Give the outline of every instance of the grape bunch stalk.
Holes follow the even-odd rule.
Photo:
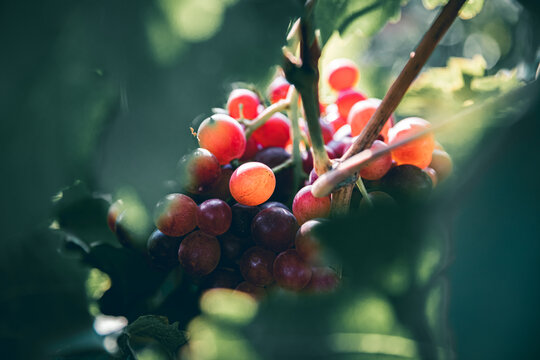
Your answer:
[[[230,93],[225,107],[202,121],[196,132],[199,146],[178,161],[177,192],[165,195],[155,206],[154,217],[155,229],[148,239],[146,251],[150,262],[157,268],[168,271],[180,265],[193,282],[207,289],[218,287],[236,289],[260,299],[277,287],[292,291],[312,292],[328,292],[337,289],[343,275],[327,250],[317,231],[318,227],[331,220],[332,195],[321,196],[312,190],[321,174],[314,165],[317,154],[305,114],[297,111],[303,100],[284,75],[283,70],[279,70],[267,90],[266,100],[255,89],[237,88]],[[430,131],[431,124],[423,118],[411,117],[397,121],[393,114],[387,118],[370,150],[379,154],[361,168],[350,212],[359,214],[398,207],[427,200],[434,186],[446,180],[452,171],[452,160]],[[325,79],[334,93],[334,102],[320,105],[319,128],[325,152],[330,160],[341,158],[357,140],[380,105],[382,100],[369,97],[357,88],[360,72],[356,64],[349,59],[336,59],[324,70]],[[125,247],[134,246],[122,219],[129,213],[119,198],[111,205],[108,215],[108,225]]]

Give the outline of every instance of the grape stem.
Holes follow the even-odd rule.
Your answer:
[[[293,140],[292,147],[292,160],[294,168],[293,173],[293,183],[292,185],[295,192],[298,188],[303,177],[304,173],[302,163],[302,159],[300,149],[300,144],[302,136],[299,125],[298,112],[298,92],[294,89],[292,96],[288,114],[291,122]],[[290,88],[294,88],[292,84]]]
[[[318,63],[321,55],[321,51],[317,37],[315,35],[315,30],[313,23],[315,0],[306,1],[305,8],[305,14],[293,26],[289,38],[293,35],[299,37],[299,45],[300,53],[299,58],[286,48],[283,49],[284,57],[284,64],[283,68],[288,81],[295,86],[301,97],[305,118],[308,128],[314,160],[314,167],[317,174],[322,175],[331,168],[331,163],[326,151],[319,121],[320,116],[318,87],[319,77]]]
[[[282,163],[276,166],[271,169],[274,174],[276,174],[285,169],[293,165],[294,161],[293,162],[293,158],[290,158],[288,159]]]
[[[254,131],[266,123],[275,113],[279,112],[284,111],[289,108],[294,91],[294,87],[290,86],[289,90],[285,99],[280,99],[275,103],[269,106],[258,115],[254,120],[250,121],[245,120],[246,125],[245,132],[246,140],[252,135]]]
[[[382,129],[387,120],[395,110],[413,81],[416,77],[437,45],[453,22],[458,15],[459,11],[466,0],[450,0],[444,7],[434,22],[425,34],[414,52],[411,52],[409,60],[388,91],[379,106],[354,143],[342,157],[339,161],[345,161],[361,151],[370,147]],[[350,205],[350,201],[354,182],[338,190],[332,194],[332,215],[341,215],[347,213]]]

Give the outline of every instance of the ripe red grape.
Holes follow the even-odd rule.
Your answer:
[[[328,65],[328,75],[327,80],[331,88],[337,91],[339,91],[351,88],[356,84],[359,79],[360,74],[358,69],[356,65],[353,61],[343,58],[332,60],[332,62]]]
[[[290,140],[290,120],[284,115],[280,113],[276,113],[261,126],[254,131],[252,135],[256,142],[260,144],[263,148],[272,147],[280,147],[284,148]]]
[[[233,172],[229,183],[231,194],[236,201],[244,205],[255,206],[261,204],[270,198],[276,186],[276,180],[274,174],[270,168],[264,164],[259,162],[249,162],[241,165]]]
[[[197,194],[204,191],[213,184],[214,184],[221,174],[221,168],[218,160],[208,149],[198,148],[191,153],[183,157],[179,162],[178,166],[180,174],[180,180],[186,190],[192,193]]]
[[[178,264],[178,257],[177,255],[181,239],[180,237],[170,237],[164,234],[160,230],[155,230],[148,239],[147,244],[147,249],[150,260],[155,267],[162,269],[167,270]]]
[[[388,153],[383,155],[378,158],[371,161],[364,166],[360,171],[360,176],[365,179],[370,180],[377,180],[383,177],[388,171],[392,166],[392,157],[390,153]],[[376,151],[384,149],[388,147],[385,143],[379,140],[375,140],[371,147],[371,151]]]
[[[260,211],[253,220],[251,227],[252,237],[257,244],[277,252],[285,250],[292,246],[299,226],[294,216],[290,211],[277,207],[273,207]]]
[[[312,275],[312,271],[310,266],[306,264],[294,249],[289,249],[279,254],[274,261],[273,270],[274,277],[277,284],[282,287],[289,290],[298,291],[304,288],[309,282]]]
[[[321,252],[321,245],[319,240],[314,233],[314,228],[319,225],[320,225],[320,221],[314,220],[309,220],[303,224],[299,229],[296,235],[295,240],[295,247],[300,257],[306,262],[311,265],[320,263],[322,259]]]
[[[281,99],[286,99],[290,85],[286,79],[281,76],[277,76],[272,82],[269,86],[268,91],[269,96],[271,103],[275,103]]]
[[[192,275],[199,276],[203,276],[212,272],[218,265],[220,258],[220,246],[218,241],[215,237],[205,233],[203,231],[197,230],[185,237],[181,243],[178,252],[178,258],[180,263],[186,272]]]
[[[349,90],[344,90],[339,92],[336,102],[338,109],[339,113],[342,117],[347,118],[352,107],[358,102],[367,99],[365,95],[357,91],[352,89],[347,89]]]
[[[255,139],[252,135],[248,140],[247,138],[246,146],[245,150],[240,160],[244,162],[251,160],[255,155],[262,147]]]
[[[274,252],[260,247],[252,247],[245,252],[242,256],[239,263],[240,270],[245,280],[255,285],[264,286],[271,284],[274,280],[273,273],[273,264],[276,256]]]
[[[175,237],[184,235],[195,229],[197,222],[197,205],[191,198],[185,195],[177,193],[173,193],[168,195],[157,203],[154,214],[154,222],[157,228],[166,235]]]
[[[230,94],[227,103],[227,108],[231,117],[235,119],[239,119],[242,118],[251,120],[256,118],[258,114],[258,108],[260,104],[260,101],[256,93],[250,90],[246,89],[234,89]]]
[[[316,198],[312,195],[311,190],[312,186],[308,185],[299,190],[294,198],[293,203],[293,213],[300,225],[311,219],[318,218],[324,218],[329,216],[331,207],[331,203],[330,196],[320,197],[322,198]]]
[[[347,120],[351,127],[351,136],[354,137],[359,135],[375,112],[382,101],[378,99],[371,98],[355,103],[350,110]],[[383,127],[380,134],[383,136],[384,140],[388,140],[388,132],[394,122],[391,116]]]
[[[428,133],[420,138],[404,145],[392,151],[392,158],[399,165],[405,164],[414,165],[422,169],[426,167],[431,163],[432,155],[435,145],[434,137],[432,133]],[[387,144],[392,145],[402,140],[430,127],[430,123],[423,119],[419,118],[406,118],[399,122],[389,130],[388,136],[389,140]]]
[[[240,158],[244,153],[246,145],[246,140],[244,132],[241,125],[231,117],[224,114],[215,114],[203,121],[198,128],[197,137],[201,147],[210,151],[218,160],[221,165],[225,165],[234,159]]]
[[[225,233],[229,229],[232,218],[232,213],[231,209],[227,203],[219,199],[211,199],[205,201],[199,205],[197,213],[197,224],[200,229],[211,235],[220,235]]]

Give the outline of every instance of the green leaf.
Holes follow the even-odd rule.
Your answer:
[[[174,358],[178,348],[186,342],[186,335],[178,329],[178,323],[169,324],[167,317],[152,315],[145,315],[138,318],[124,329],[123,334],[119,340],[119,345],[126,358],[133,358],[133,351],[131,348],[131,341],[138,341],[147,342],[148,338],[155,340],[166,350],[170,358]]]
[[[378,0],[355,0],[351,1],[337,0],[322,0],[317,3],[317,7],[315,11],[316,26],[320,29],[322,41],[324,44],[336,30],[343,36],[349,32],[359,32],[365,36],[371,36],[381,29],[388,21],[395,21],[399,20],[401,12],[401,6],[409,1],[395,0],[388,0],[384,1]]]

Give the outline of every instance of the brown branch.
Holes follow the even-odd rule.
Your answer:
[[[395,110],[413,81],[416,77],[437,45],[453,22],[458,15],[459,11],[466,0],[450,0],[440,13],[420,42],[415,51],[410,54],[410,58],[405,66],[386,94],[381,103],[357,139],[339,161],[344,161],[363,150],[370,147],[382,129],[387,120]],[[347,213],[349,206],[354,182],[332,194],[332,211],[333,215],[337,215]]]

